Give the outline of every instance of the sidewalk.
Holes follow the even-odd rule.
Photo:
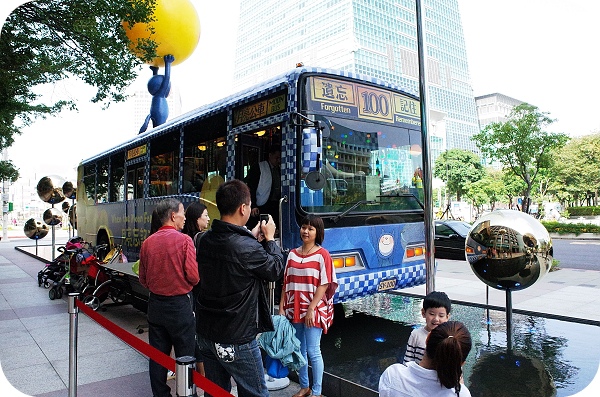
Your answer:
[[[37,286],[37,274],[44,266],[40,260],[16,250],[14,246],[32,246],[31,251],[35,253],[35,241],[25,238],[15,238],[0,242],[0,364],[3,374],[0,373],[0,396],[5,397],[32,395],[40,397],[64,397],[68,396],[69,366],[68,358],[69,318],[66,298],[50,301],[47,289]],[[148,359],[80,312],[78,318],[78,397],[148,397],[152,395],[148,377]],[[148,333],[137,334],[138,325],[147,326],[146,315],[129,305],[110,307],[99,313],[132,334],[147,342]],[[289,397],[299,390],[299,386],[292,382],[286,389],[270,392],[272,397]],[[175,383],[173,379],[169,384],[175,396]],[[56,241],[64,242],[69,238],[65,235]],[[39,250],[48,250],[47,246],[42,246],[40,241]],[[234,387],[233,394],[238,395]]]
[[[41,397],[66,397],[68,381],[68,317],[66,300],[48,300],[48,290],[37,286],[37,273],[44,265],[38,260],[14,249],[15,246],[35,246],[35,242],[28,239],[12,239],[0,242],[0,364],[6,377],[12,385],[22,392]],[[79,323],[78,397],[85,397],[147,397],[151,395],[147,371],[147,359],[81,313]],[[600,321],[596,312],[600,304],[600,271],[562,269],[548,274],[530,288],[512,293],[514,311],[533,312],[579,322],[600,326]],[[483,306],[486,302],[486,286],[475,276],[465,261],[438,260],[435,288],[449,294],[454,302]],[[100,313],[119,326],[147,341],[147,333],[137,335],[137,326],[146,324],[146,315],[128,305],[112,307]],[[501,308],[505,306],[506,292],[489,288],[489,304]],[[300,387],[294,382],[287,389],[271,392],[272,397],[291,397]],[[425,285],[398,291],[402,294],[420,296],[425,295]],[[8,392],[0,378],[0,395],[5,396],[21,396],[16,392]],[[594,384],[599,388],[600,379]],[[581,396],[593,395],[580,392]]]
[[[513,311],[517,312],[522,311],[539,313],[549,317],[553,317],[600,326],[600,319],[596,313],[600,305],[600,271],[572,269],[561,269],[547,274],[532,286],[526,289],[512,292]],[[458,261],[438,259],[437,276],[435,282],[435,289],[446,292],[451,298],[453,302],[480,305],[486,305],[486,285],[475,275],[466,261]],[[489,288],[489,305],[504,309],[506,305],[506,291]],[[400,290],[399,293],[408,295],[425,296],[425,285]]]

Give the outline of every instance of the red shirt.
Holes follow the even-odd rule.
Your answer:
[[[199,276],[195,248],[191,238],[187,235],[178,231],[173,226],[163,226],[158,231],[147,238],[142,244],[140,255],[139,278],[141,284],[151,292],[158,295],[171,296],[182,295],[191,291],[192,287],[199,282]]]
[[[318,304],[315,310],[315,327],[322,328],[325,334],[333,321],[333,297],[337,288],[337,280],[330,255],[327,250],[321,247],[314,253],[307,255],[300,254],[296,249],[292,249],[288,256],[283,280],[284,296],[284,306],[285,316],[293,323],[302,323],[319,285],[328,284],[328,288],[322,299]]]

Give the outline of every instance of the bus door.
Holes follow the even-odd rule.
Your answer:
[[[236,143],[235,174],[235,179],[245,180],[251,167],[259,166],[257,165],[262,159],[263,147],[263,143],[261,139],[255,135],[244,134],[240,134]]]
[[[263,129],[239,134],[236,143],[235,174],[235,178],[243,180],[247,184],[251,191],[253,207],[259,205],[261,213],[270,214],[273,218],[279,231],[280,227],[279,214],[279,199],[281,196],[282,176],[280,164],[280,156],[276,163],[275,167],[266,166],[265,162],[269,162],[269,152],[272,147],[277,148],[281,154],[281,130],[279,126],[273,126]],[[271,185],[268,198],[266,197],[267,202],[261,203],[257,196],[259,186],[263,186],[264,181],[261,175],[264,171],[271,172],[271,178],[278,178]],[[249,227],[254,227],[258,221],[258,216],[251,216],[247,225]],[[272,188],[277,190],[276,199],[271,192]]]

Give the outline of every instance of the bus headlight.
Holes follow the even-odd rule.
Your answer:
[[[364,268],[363,262],[359,254],[352,252],[354,253],[332,255],[333,265],[337,273],[348,271],[353,271],[360,270],[360,268]]]
[[[405,259],[414,260],[419,258],[424,257],[425,251],[425,246],[423,245],[413,245],[411,246],[407,246],[406,248],[405,255]]]

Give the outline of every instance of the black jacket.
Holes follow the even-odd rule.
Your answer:
[[[256,338],[258,333],[274,330],[268,306],[266,281],[275,281],[282,277],[285,264],[281,250],[274,241],[259,243],[247,228],[214,219],[211,230],[207,231],[198,242],[197,255],[200,277],[196,306],[197,320],[197,332],[205,338],[214,342],[234,344],[245,344]]]

